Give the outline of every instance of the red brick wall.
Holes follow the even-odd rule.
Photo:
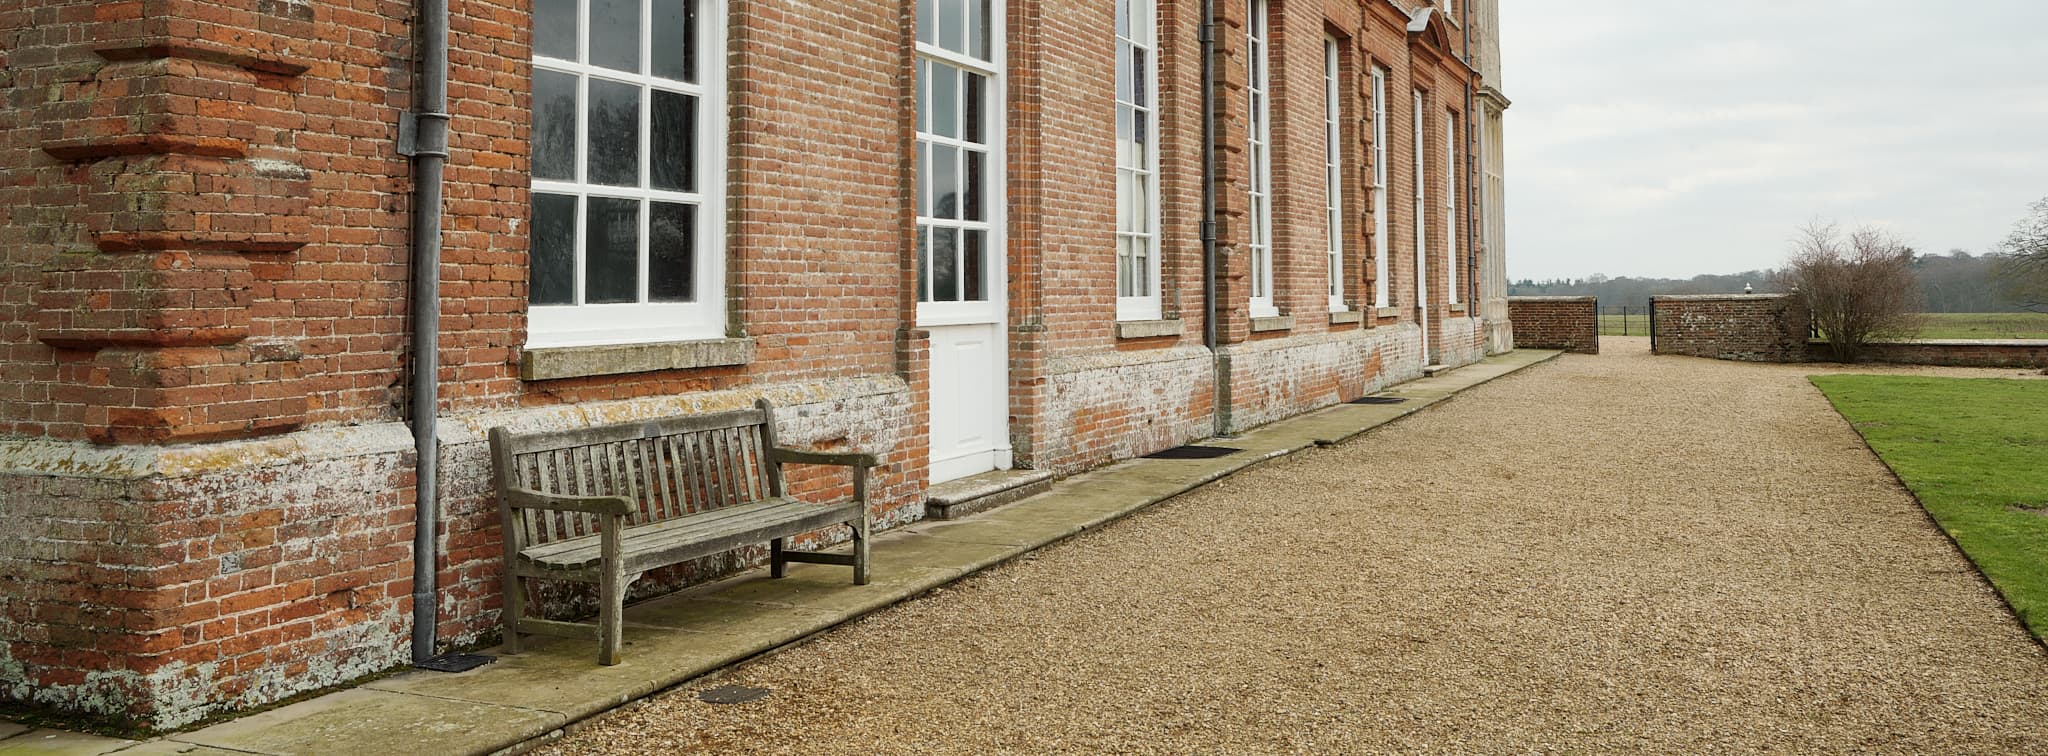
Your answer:
[[[1512,297],[1508,299],[1514,330],[1514,344],[1522,348],[1556,349],[1585,354],[1599,354],[1599,327],[1597,299],[1593,297]]]
[[[1656,354],[1676,354],[1731,360],[1770,362],[1796,362],[1805,359],[1808,325],[1793,313],[1789,296],[1771,294],[1737,295],[1655,296],[1651,297],[1653,349]]]
[[[0,394],[0,512],[22,524],[1,537],[0,696],[163,726],[267,702],[403,662],[410,618],[413,464],[405,420],[411,164],[394,149],[400,113],[413,107],[413,32],[409,6],[261,0],[26,1],[0,5]],[[1244,2],[1218,0],[1220,349],[1203,347],[1199,3],[1160,2],[1163,306],[1177,333],[1120,339],[1115,320],[1112,4],[1080,0],[1010,3],[1009,246],[1013,439],[1020,464],[1068,472],[1198,439],[1217,427],[1245,428],[1343,400],[1419,374],[1411,182],[1412,139],[1428,144],[1431,326],[1442,360],[1477,359],[1480,329],[1444,301],[1440,118],[1464,105],[1458,40],[1410,35],[1393,3],[1275,0],[1272,7],[1276,303],[1295,320],[1288,329],[1253,333],[1247,313]],[[913,0],[741,0],[728,6],[727,330],[754,343],[746,365],[548,380],[521,380],[518,367],[526,337],[530,6],[527,0],[478,0],[454,5],[441,322],[441,644],[487,642],[497,621],[499,553],[480,435],[489,426],[555,427],[743,406],[766,394],[780,403],[785,440],[878,452],[885,463],[872,490],[884,525],[917,518],[925,484],[929,339],[915,326]],[[1370,307],[1372,254],[1391,254],[1395,308],[1333,322],[1325,302],[1322,53],[1325,32],[1344,38],[1346,288],[1355,307]],[[1388,67],[1391,249],[1370,249],[1368,64]],[[656,590],[746,566],[753,552],[651,575],[638,588]],[[1425,135],[1410,133],[1409,91],[1431,91]],[[806,495],[842,494],[845,481],[816,475],[792,481]]]

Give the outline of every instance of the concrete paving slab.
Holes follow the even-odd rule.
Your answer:
[[[529,642],[519,655],[500,654],[497,662],[463,673],[413,672],[370,683],[368,689],[559,713],[571,721],[613,708],[666,688],[675,683],[752,656],[769,647],[771,639],[686,631],[628,624],[623,629],[624,647],[620,664],[609,666],[596,664],[594,641],[537,637]]]
[[[907,532],[945,539],[1028,548],[1041,546],[1079,532],[1082,528],[1074,522],[1072,512],[1062,512],[1060,517],[1051,517],[998,519],[993,517],[976,517],[965,520],[921,523],[905,528]]]
[[[961,573],[957,569],[922,567],[877,560],[871,568],[870,583],[865,586],[850,586],[847,568],[830,565],[790,564],[784,578],[774,579],[761,572],[703,595],[707,600],[755,603],[795,607],[849,617],[861,615],[923,593],[957,579]]]
[[[1019,547],[943,539],[914,533],[903,533],[876,539],[870,556],[878,563],[887,562],[901,566],[959,570],[963,573],[971,573],[1006,560],[1023,551]]]
[[[29,728],[25,725],[8,721],[0,721],[0,741],[29,731]]]
[[[834,624],[844,618],[834,613],[798,607],[711,600],[694,594],[687,597],[652,601],[628,609],[624,621],[629,625],[666,628],[697,633],[732,635],[747,637],[801,637]]]
[[[320,754],[341,752],[385,755],[482,753],[546,734],[568,723],[560,713],[360,688],[337,693],[169,738],[174,741],[263,754]]]
[[[9,756],[97,756],[137,745],[137,741],[47,729],[34,729],[0,740],[0,753]]]
[[[153,740],[114,752],[118,756],[247,756],[247,752],[230,750],[169,740]]]

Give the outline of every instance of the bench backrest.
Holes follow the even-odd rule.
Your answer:
[[[783,488],[779,468],[770,462],[768,452],[774,445],[773,408],[765,400],[751,409],[535,433],[492,432],[494,481],[500,491],[511,485],[554,494],[627,497],[637,504],[627,524],[638,525],[781,495]],[[519,529],[515,543],[530,545],[595,533],[593,515],[524,510],[507,513],[505,526]]]

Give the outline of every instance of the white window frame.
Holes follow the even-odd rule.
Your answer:
[[[725,3],[718,0],[698,0],[697,84],[651,75],[654,36],[649,1],[641,0],[640,72],[623,72],[590,64],[533,54],[533,68],[578,76],[575,181],[530,179],[530,193],[574,196],[577,200],[574,289],[577,305],[531,305],[529,291],[527,348],[547,348],[718,339],[726,336],[725,237],[726,68]],[[639,303],[583,304],[586,282],[587,200],[592,197],[640,200]],[[641,187],[620,187],[587,183],[589,85],[592,77],[635,86],[641,90],[638,155]],[[684,303],[649,303],[649,208],[656,201],[695,205],[692,287],[695,301]],[[696,149],[693,156],[698,192],[680,192],[651,188],[652,96],[654,89],[696,96]],[[587,60],[591,28],[588,2],[579,3],[578,55]]]
[[[1376,268],[1375,291],[1375,306],[1381,308],[1392,307],[1391,290],[1391,263],[1392,253],[1390,248],[1388,192],[1389,167],[1387,81],[1389,72],[1383,67],[1375,65],[1372,70],[1373,128],[1373,198],[1375,221],[1373,250]]]
[[[1463,299],[1460,294],[1460,260],[1457,193],[1459,188],[1458,175],[1457,127],[1459,119],[1454,111],[1446,111],[1444,115],[1444,150],[1445,192],[1444,201],[1447,254],[1446,280],[1447,284],[1447,302],[1454,305],[1462,303]]]
[[[1246,27],[1249,74],[1247,82],[1247,100],[1252,121],[1248,136],[1247,153],[1250,171],[1250,287],[1249,308],[1251,317],[1273,317],[1279,315],[1274,296],[1272,216],[1269,53],[1269,6],[1267,0],[1247,0],[1248,6]]]
[[[1328,292],[1328,306],[1331,312],[1347,311],[1344,281],[1344,226],[1342,218],[1343,198],[1342,194],[1343,162],[1340,86],[1340,41],[1326,34],[1324,55],[1325,83],[1325,127],[1326,221]]]
[[[1427,258],[1427,227],[1426,214],[1428,207],[1426,199],[1426,136],[1424,115],[1425,99],[1420,89],[1413,91],[1413,161],[1414,179],[1413,226],[1415,230],[1415,258],[1418,262],[1415,274],[1416,291],[1419,302],[1428,302],[1428,288],[1425,262]]]
[[[1119,57],[1125,45],[1145,51],[1147,61],[1142,80],[1129,82],[1128,91],[1137,91],[1137,85],[1142,83],[1147,102],[1141,105],[1117,98],[1118,119],[1123,108],[1130,108],[1142,118],[1147,140],[1143,166],[1132,168],[1123,165],[1121,134],[1117,135],[1119,156],[1117,160],[1118,186],[1117,319],[1121,321],[1156,320],[1163,317],[1160,252],[1161,248],[1160,153],[1157,26],[1156,9],[1151,0],[1130,0],[1122,4],[1130,14],[1128,36],[1117,37]],[[1143,206],[1136,209],[1143,215],[1144,231],[1126,231],[1122,210],[1128,200],[1123,197],[1125,172],[1145,188]],[[1133,258],[1142,257],[1143,263],[1133,282],[1125,280],[1124,244],[1129,242]],[[1127,89],[1123,81],[1117,84],[1119,95]]]
[[[940,226],[962,230],[960,254],[965,255],[965,231],[984,230],[983,268],[985,299],[938,301],[928,299],[926,290],[917,292],[917,322],[921,327],[999,323],[1007,306],[1006,238],[1007,216],[1006,130],[1007,126],[1005,62],[1007,55],[1004,2],[993,2],[983,23],[988,26],[987,59],[978,59],[921,37],[926,27],[920,26],[920,38],[915,41],[915,58],[919,63],[942,64],[986,77],[987,83],[982,92],[984,143],[974,143],[962,137],[943,137],[926,129],[922,123],[914,126],[919,173],[916,181],[923,182],[927,144],[982,152],[986,155],[983,178],[983,220],[965,221],[963,191],[961,220],[933,218],[929,205],[937,198],[921,186],[917,188],[916,222],[919,227]],[[930,290],[936,286],[921,252],[916,264],[920,269],[919,281]],[[919,78],[914,98],[929,103],[924,88],[931,86],[931,78]],[[965,85],[962,81],[959,101],[963,111],[958,127],[965,132]],[[958,168],[963,190],[968,177],[964,158]],[[964,289],[965,267],[958,269]]]

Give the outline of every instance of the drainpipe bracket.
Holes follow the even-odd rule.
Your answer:
[[[417,113],[408,111],[400,114],[397,148],[398,154],[408,157],[448,157],[447,144],[447,125],[450,118],[447,113]]]

